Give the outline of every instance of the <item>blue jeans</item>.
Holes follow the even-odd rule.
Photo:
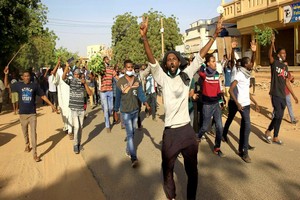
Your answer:
[[[125,125],[127,138],[127,152],[129,152],[131,156],[131,160],[135,160],[137,159],[136,152],[133,141],[134,137],[134,133],[137,125],[138,115],[139,110],[137,110],[127,113],[121,113],[122,115],[123,120]]]
[[[109,119],[112,114],[113,108],[113,91],[105,91],[107,92],[102,92],[100,93],[101,99],[102,108],[104,113],[105,122],[105,126],[106,128],[110,128],[110,121]]]
[[[291,95],[289,94],[287,95],[286,96],[286,104],[290,118],[291,122],[295,121],[295,119],[292,107],[291,99]]]
[[[203,113],[202,111],[203,117],[203,123],[199,133],[198,136],[200,138],[202,137],[204,133],[208,131],[208,128],[211,122],[211,118],[213,117],[215,121],[216,129],[216,133],[215,144],[214,148],[220,148],[223,129],[222,122],[222,115],[220,106],[218,102],[214,104],[203,104]]]
[[[239,152],[243,154],[243,155],[247,155],[248,153],[249,140],[250,132],[250,126],[251,128],[250,119],[250,105],[243,107],[243,111],[239,111],[241,115],[242,118],[241,119],[240,133],[239,148]]]
[[[152,118],[153,120],[156,116],[156,109],[157,101],[157,97],[156,93],[150,93],[152,94],[147,94],[146,97],[147,98],[147,102],[151,108],[152,114]]]

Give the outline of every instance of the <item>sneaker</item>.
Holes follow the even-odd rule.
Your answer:
[[[131,163],[132,168],[136,168],[138,165],[138,160],[136,159],[134,160],[132,160],[132,165]]]
[[[79,154],[79,145],[74,145],[73,149],[75,154]]]
[[[264,138],[267,143],[270,144],[272,143],[272,137],[270,135],[270,131],[266,130],[265,133]]]
[[[248,154],[246,154],[242,156],[242,159],[247,163],[251,163],[251,159]]]
[[[218,155],[220,157],[225,157],[225,153],[224,155],[221,150],[219,149],[221,148],[217,148],[215,149],[214,150],[214,154]]]

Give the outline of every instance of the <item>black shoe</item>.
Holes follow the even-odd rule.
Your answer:
[[[254,151],[253,150],[256,148],[254,146],[248,145],[248,150]]]
[[[222,141],[228,143],[229,140],[227,136],[223,135],[222,137]]]
[[[132,160],[132,165],[131,163],[132,168],[136,168],[138,165],[138,160],[136,159],[134,160]]]
[[[218,148],[217,147],[214,151],[214,154],[218,155],[220,157],[225,157],[225,153],[224,155],[221,150]]]
[[[79,145],[74,145],[73,149],[75,154],[79,154],[80,150],[79,149]]]
[[[252,162],[251,159],[248,154],[246,154],[242,156],[242,159],[247,163],[251,163]]]

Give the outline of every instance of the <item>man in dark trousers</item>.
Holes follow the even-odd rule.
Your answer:
[[[184,159],[185,169],[188,177],[187,192],[187,199],[191,200],[196,198],[196,193],[198,181],[197,159],[198,145],[194,131],[190,123],[190,119],[188,109],[189,90],[192,78],[204,61],[203,59],[215,40],[222,28],[222,20],[218,21],[216,30],[213,36],[205,46],[200,51],[195,57],[190,66],[181,71],[187,64],[186,60],[176,51],[170,51],[166,53],[163,59],[162,66],[155,59],[149,45],[147,37],[148,23],[148,18],[143,17],[143,21],[140,27],[141,40],[143,41],[144,47],[154,79],[162,88],[165,112],[165,126],[162,143],[162,168],[164,180],[164,190],[168,199],[175,199],[176,195],[175,188],[175,184],[173,176],[174,165],[179,153],[181,153]]]

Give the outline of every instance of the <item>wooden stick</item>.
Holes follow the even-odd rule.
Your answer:
[[[16,56],[25,45],[24,43],[14,55],[10,61],[8,62],[7,66],[9,66],[12,61],[13,61]]]

